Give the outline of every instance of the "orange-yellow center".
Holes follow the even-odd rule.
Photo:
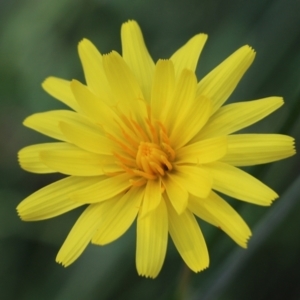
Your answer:
[[[161,176],[164,176],[166,172],[171,171],[173,167],[172,163],[175,159],[175,152],[171,147],[167,132],[164,126],[159,121],[150,121],[152,118],[146,119],[142,125],[130,118],[123,117],[124,122],[127,126],[120,127],[123,137],[122,139],[108,135],[108,137],[118,144],[120,151],[113,152],[115,156],[124,170],[133,177],[131,181],[133,185],[138,186],[146,184],[147,180],[154,180]]]
[[[172,170],[172,165],[167,154],[161,149],[161,147],[156,144],[148,142],[141,142],[138,148],[138,151],[136,157],[136,163],[139,169],[143,171],[144,173],[149,175],[149,179],[155,178],[160,175],[163,176],[167,170]]]

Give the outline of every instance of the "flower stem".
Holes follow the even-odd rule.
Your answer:
[[[187,300],[188,298],[189,290],[189,286],[191,275],[191,270],[185,265],[187,264],[183,264],[183,268],[181,270],[179,278],[179,281],[176,294],[176,299],[179,300]]]

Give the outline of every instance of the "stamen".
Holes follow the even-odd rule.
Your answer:
[[[167,159],[165,156],[162,156],[161,159],[167,167],[169,171],[173,169],[172,165]]]
[[[137,133],[139,133],[142,140],[148,142],[149,142],[149,138],[148,137],[145,133],[141,126],[135,121],[133,119],[129,120],[131,121],[135,129],[137,129]]]
[[[157,178],[157,176],[152,174],[146,173],[139,170],[132,170],[134,173],[135,174],[139,176],[146,177],[144,178],[152,180]]]
[[[128,174],[135,175],[134,169],[129,168],[124,164],[120,162],[116,162],[116,164],[120,165],[120,167],[122,167]]]
[[[137,186],[137,187],[145,185],[147,182],[147,180],[146,179],[141,177],[142,178],[140,178],[136,180],[131,179],[129,180],[130,184],[134,185],[132,186]]]
[[[134,167],[136,166],[135,160],[128,158],[126,158],[122,156],[117,153],[113,152],[113,155],[117,158],[124,164]]]
[[[119,127],[122,133],[126,140],[128,140],[134,148],[137,148],[139,144],[139,142],[138,141],[133,139],[134,134],[128,134],[124,129],[119,123],[120,122],[115,121]],[[131,129],[127,129],[131,131]],[[132,131],[131,133],[133,133]]]
[[[146,173],[153,174],[153,172],[149,164],[148,158],[147,158],[143,156],[141,158],[141,162],[142,168]]]
[[[158,149],[160,150],[156,151],[155,150],[151,152],[151,158],[157,162],[160,163],[161,161],[161,156],[165,156],[165,154],[162,150]]]
[[[152,142],[154,143],[158,143],[159,142],[158,139],[157,133],[153,125],[149,119],[146,120],[146,121],[149,127],[152,138]]]
[[[165,172],[164,172],[163,168],[161,168],[158,164],[154,162],[150,162],[150,164],[152,168],[153,169],[159,173],[160,173],[160,175],[164,176]]]
[[[169,144],[162,143],[163,146],[168,153],[170,157],[171,161],[174,161],[176,155],[175,152]]]
[[[116,138],[112,135],[107,133],[106,136],[117,143],[118,145],[122,147],[124,151],[125,151],[130,155],[133,157],[137,156],[136,155],[136,152],[128,147],[128,146],[121,142]]]
[[[107,134],[107,136],[121,147],[121,152],[119,153],[113,152],[113,154],[118,160],[118,164],[129,174],[133,177],[129,182],[134,186],[141,186],[147,183],[148,180],[155,180],[161,176],[165,176],[167,172],[173,169],[172,161],[175,159],[175,152],[171,147],[166,128],[160,122],[151,120],[151,112],[148,106],[148,118],[147,116],[142,124],[141,124],[131,116],[127,117],[120,114],[120,117],[124,123],[120,122],[116,122],[122,133],[123,137],[117,138],[113,135]],[[161,189],[164,189],[163,184]]]

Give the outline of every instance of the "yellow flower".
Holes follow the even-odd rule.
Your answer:
[[[198,82],[195,73],[197,62],[207,38],[205,34],[197,34],[168,59],[154,63],[145,46],[140,28],[136,22],[130,21],[122,25],[122,57],[115,51],[102,56],[92,43],[85,39],[80,42],[78,49],[86,80],[86,85],[75,80],[69,81],[53,77],[47,78],[42,87],[51,95],[74,110],[58,110],[34,114],[24,121],[24,125],[59,141],[25,147],[19,153],[19,160],[23,169],[36,173],[48,173],[59,172],[70,176],[39,190],[20,203],[17,209],[22,220],[31,221],[46,219],[62,214],[83,205],[88,205],[72,229],[55,259],[66,267],[77,259],[89,243],[104,245],[113,241],[123,235],[137,218],[136,264],[138,273],[147,277],[156,277],[160,271],[165,257],[169,233],[180,255],[191,270],[198,272],[208,267],[209,257],[206,244],[196,219],[195,215],[225,231],[236,243],[245,248],[251,232],[247,225],[235,210],[214,191],[219,192],[250,203],[267,206],[278,196],[273,190],[237,167],[267,163],[294,155],[293,137],[275,134],[231,134],[262,119],[283,105],[283,98],[273,97],[222,106],[254,59],[256,53],[248,46],[241,47],[206,76]]]

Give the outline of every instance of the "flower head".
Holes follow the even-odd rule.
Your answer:
[[[268,206],[278,196],[273,190],[237,167],[267,163],[294,155],[293,137],[275,134],[231,134],[260,120],[281,106],[284,101],[279,97],[273,97],[222,106],[254,59],[255,53],[249,46],[241,47],[202,79],[198,82],[195,71],[198,59],[207,38],[205,34],[196,35],[168,59],[154,63],[145,46],[140,28],[136,22],[130,21],[122,25],[122,56],[114,51],[106,55],[101,55],[92,43],[85,39],[80,42],[78,49],[86,80],[86,85],[75,80],[69,81],[53,77],[47,78],[42,87],[52,96],[69,106],[72,110],[58,110],[34,114],[24,121],[24,125],[59,141],[25,147],[19,153],[20,165],[27,171],[38,173],[48,173],[59,172],[68,176],[36,192],[21,202],[17,208],[20,217],[26,221],[42,220],[62,214],[80,206],[87,205],[66,239],[57,256],[57,261],[67,266],[74,262],[90,243],[104,245],[122,236],[137,218],[136,266],[139,274],[150,277],[157,277],[164,261],[169,233],[179,253],[191,270],[198,272],[208,267],[209,257],[204,238],[195,217],[199,217],[224,231],[240,246],[245,247],[251,234],[250,229],[239,215],[217,192],[251,203]]]

